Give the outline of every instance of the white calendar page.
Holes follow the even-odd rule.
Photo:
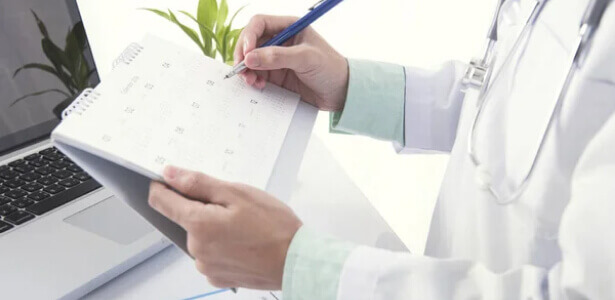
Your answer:
[[[220,179],[245,183],[262,189],[266,187],[293,116],[299,101],[299,95],[270,84],[262,91],[248,86],[238,77],[223,79],[231,67],[149,35],[140,43],[142,47],[138,55],[119,64],[108,79],[99,85],[90,97],[91,101],[81,114],[72,113],[53,131],[52,138],[110,160],[151,178],[159,179],[165,166],[172,165],[202,172]]]

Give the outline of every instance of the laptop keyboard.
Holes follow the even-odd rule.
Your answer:
[[[68,158],[54,147],[50,147],[39,152],[11,162],[6,165],[0,165],[0,233],[4,232],[23,224],[101,187],[99,183],[94,180],[85,172]]]

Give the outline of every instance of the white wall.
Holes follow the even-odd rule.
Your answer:
[[[348,57],[372,59],[429,68],[433,68],[450,59],[466,61],[481,50],[496,0],[347,0],[313,26],[342,53]],[[400,156],[396,155],[390,144],[359,137],[328,134],[328,115],[323,113],[318,120],[315,134],[322,139],[350,176],[414,253],[423,252],[429,222],[447,160],[447,156]],[[171,8],[195,11],[197,0],[80,0],[80,6],[99,70],[104,73],[108,72],[112,60],[131,41],[138,41],[145,32],[151,31],[190,47],[194,47],[178,28],[158,17],[146,12],[135,10],[139,7]],[[251,4],[237,19],[237,25],[244,25],[255,13],[301,15],[317,0],[228,0],[232,11],[245,3]],[[88,26],[99,23],[106,26]]]

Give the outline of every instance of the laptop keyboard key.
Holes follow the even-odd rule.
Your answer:
[[[78,166],[74,164],[70,164],[72,165],[69,165],[66,169],[72,172],[77,173],[83,172],[83,169]]]
[[[0,165],[0,172],[7,170],[11,169],[6,165]]]
[[[93,180],[89,180],[69,189],[64,191],[58,194],[52,196],[47,199],[35,204],[30,206],[26,210],[36,215],[40,215],[45,213],[67,203],[72,201],[101,187],[99,183]]]
[[[42,176],[40,174],[32,172],[25,174],[20,177],[20,179],[25,181],[27,182],[31,182],[40,179]]]
[[[61,161],[55,161],[50,163],[49,166],[50,166],[57,169],[63,169],[71,165],[72,164],[63,160],[59,160]]]
[[[41,158],[41,155],[37,153],[35,153],[30,155],[29,155],[24,158],[24,160],[29,161],[37,160]]]
[[[29,183],[21,187],[21,189],[26,191],[29,192],[34,192],[39,190],[43,188],[44,186],[38,183],[34,182],[33,183]]]
[[[6,194],[3,194],[7,197],[14,199],[18,199],[27,195],[28,193],[24,191],[17,189],[4,193]]]
[[[37,180],[37,182],[46,186],[56,183],[59,180],[56,178],[51,176],[47,176]]]
[[[65,190],[66,188],[63,187],[56,184],[54,184],[45,188],[44,191],[49,193],[52,194],[56,194],[61,192]]]
[[[7,223],[0,221],[0,233],[10,230],[10,229],[14,227],[13,226]]]
[[[24,208],[29,206],[35,203],[35,201],[27,198],[23,198],[12,202],[11,205],[12,205],[18,208]]]
[[[14,189],[26,184],[26,182],[20,179],[12,179],[14,180],[7,181],[3,183],[3,185],[9,188],[10,188]]]
[[[45,155],[49,154],[54,153],[56,152],[56,148],[55,147],[52,147],[45,149],[41,151],[39,151],[39,154],[44,155]]]
[[[86,181],[92,178],[86,173],[82,172],[82,173],[75,174],[73,177],[81,181]]]
[[[0,194],[3,194],[9,191],[10,189],[7,187],[0,185]]]
[[[28,198],[38,202],[50,197],[51,196],[47,193],[42,191],[39,191],[32,193],[29,195],[28,194]]]
[[[59,182],[59,185],[61,185],[68,188],[75,186],[81,183],[82,182],[77,179],[72,178],[68,178]]]
[[[14,200],[12,199],[4,196],[0,196],[0,206],[10,203],[10,202]]]
[[[10,214],[18,210],[14,207],[9,204],[5,204],[5,205],[0,206],[0,216],[5,216]]]
[[[4,220],[9,222],[15,225],[20,225],[30,220],[34,219],[34,215],[24,211],[18,211],[6,216],[5,216]]]
[[[44,155],[43,159],[51,161],[56,161],[61,159],[65,157],[61,154],[57,153],[52,153],[50,154]]]
[[[40,159],[36,160],[35,160],[28,162],[28,165],[30,165],[38,168],[41,167],[48,165],[49,161],[44,160]]]
[[[25,163],[26,162],[22,159],[17,159],[19,160],[16,160],[8,164],[8,166],[12,167],[16,167],[17,166]]]
[[[52,174],[52,176],[53,176],[60,179],[65,179],[70,177],[74,174],[72,172],[65,170],[61,170]]]
[[[56,171],[55,169],[48,167],[44,166],[44,167],[37,168],[35,172],[36,172],[44,176],[48,175]]]
[[[20,174],[9,169],[7,169],[3,171],[0,171],[0,178],[7,180],[10,180],[15,178],[19,176]]]
[[[22,173],[27,173],[32,171],[36,168],[35,167],[27,164],[24,164],[17,166],[12,169],[17,172],[24,174]]]

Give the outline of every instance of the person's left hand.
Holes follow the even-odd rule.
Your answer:
[[[242,287],[260,289],[277,290],[281,289],[284,265],[290,243],[302,223],[289,207],[265,192],[246,185],[226,182],[198,173],[167,166],[164,172],[165,185],[154,181],[150,187],[149,204],[159,212],[184,228],[188,235],[187,247],[190,254],[195,259],[197,269],[208,278],[209,282],[215,286],[224,288],[231,287]]]

